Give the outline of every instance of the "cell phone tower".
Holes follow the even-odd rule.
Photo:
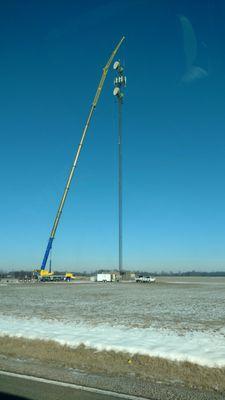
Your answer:
[[[124,74],[124,68],[121,64],[120,61],[116,61],[113,66],[113,68],[116,72],[116,76],[114,80],[114,85],[115,87],[113,91],[113,95],[117,97],[118,105],[118,217],[119,241],[118,246],[119,252],[118,261],[119,263],[118,268],[121,275],[123,271],[123,191],[123,187],[122,182],[123,184],[122,153],[122,108],[124,95],[123,90],[126,85],[126,77]]]

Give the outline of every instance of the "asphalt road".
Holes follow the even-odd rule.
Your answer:
[[[87,390],[81,389],[75,385],[58,382],[49,381],[31,377],[20,377],[15,374],[5,373],[0,371],[0,399],[17,400],[23,399],[42,400],[99,400],[116,400],[121,399],[134,400],[138,397],[118,394],[113,395],[109,392],[88,388]]]

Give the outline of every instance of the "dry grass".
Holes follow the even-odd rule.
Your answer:
[[[159,358],[146,356],[136,355],[132,356],[127,353],[109,351],[109,352],[104,351],[100,352],[87,348],[82,345],[76,348],[71,348],[67,346],[63,346],[52,341],[29,340],[21,338],[0,337],[0,354],[9,357],[38,360],[43,362],[51,366],[57,365],[63,367],[80,369],[92,373],[102,373],[113,376],[123,376],[128,375],[132,372],[138,377],[144,380],[146,379],[154,381],[181,384],[188,387],[194,387],[206,390],[216,390],[220,392],[225,392],[225,368],[208,368],[186,362],[175,362]]]

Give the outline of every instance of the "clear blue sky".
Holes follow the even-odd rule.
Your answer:
[[[40,265],[61,194],[102,69],[113,48],[123,34],[127,38],[120,52],[120,59],[125,63],[128,84],[124,104],[123,130],[124,140],[124,266],[131,269],[162,270],[223,270],[225,266],[225,123],[224,103],[225,97],[225,6],[223,1],[207,0],[151,1],[147,0],[35,1],[12,0],[1,4],[0,23],[0,133],[1,137],[0,158],[1,199],[0,216],[0,269],[32,268]],[[53,249],[53,268],[91,270],[117,266],[117,106],[112,94],[114,71],[110,71],[85,144],[57,233]]]

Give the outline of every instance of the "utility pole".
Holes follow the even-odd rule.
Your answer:
[[[121,64],[120,61],[116,61],[113,66],[113,67],[117,74],[114,80],[114,85],[115,87],[113,91],[114,96],[116,96],[118,101],[118,230],[119,228],[118,237],[118,248],[119,252],[118,259],[118,264],[120,274],[122,274],[123,268],[123,192],[122,187],[123,189],[122,181],[123,183],[122,158],[122,111],[123,99],[124,95],[122,90],[126,85],[126,77],[124,74],[124,69]]]

